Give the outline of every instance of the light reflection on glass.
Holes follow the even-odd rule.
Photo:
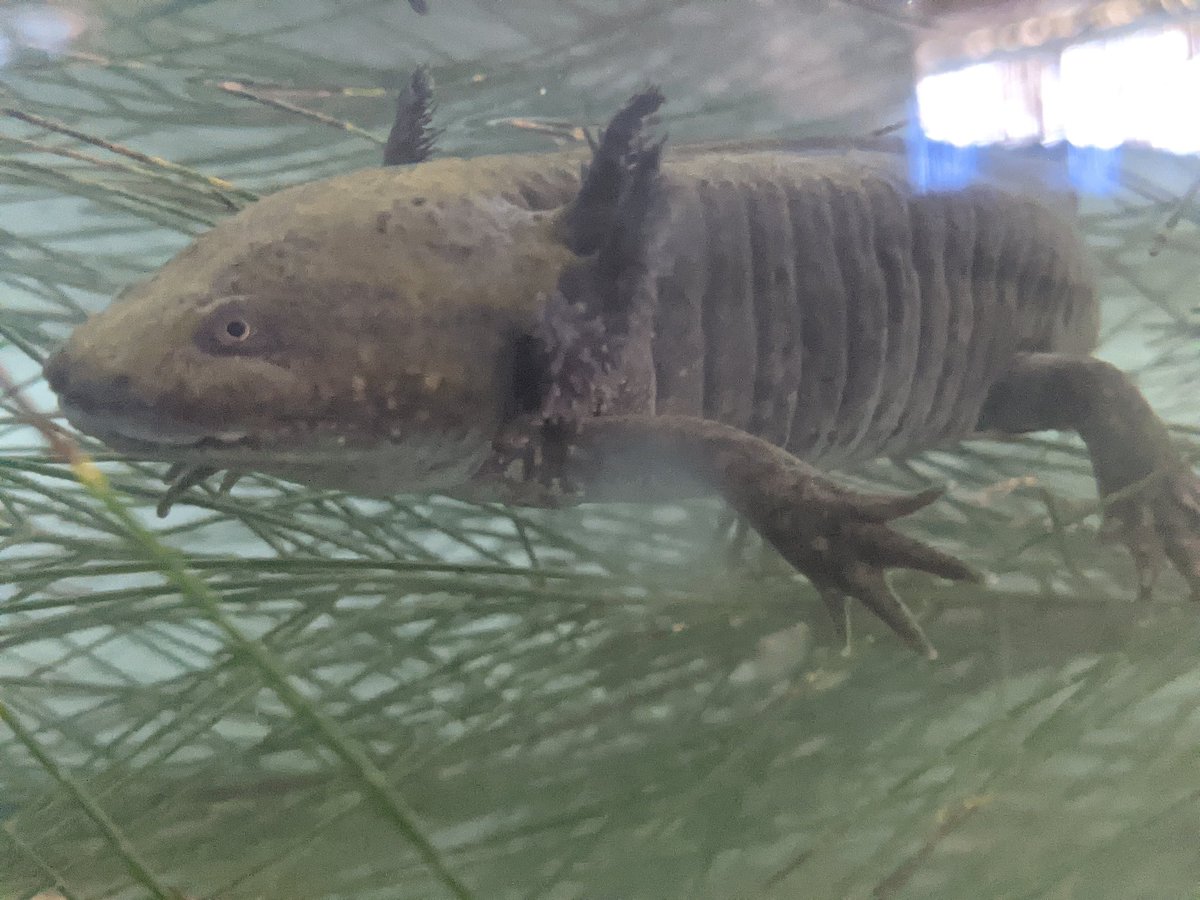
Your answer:
[[[1175,153],[1200,153],[1200,118],[1189,113],[1200,107],[1200,61],[1186,28],[1180,26],[1068,46],[1056,57],[1035,57],[994,60],[925,76],[918,81],[916,92],[921,127],[930,139],[958,145],[1036,140],[1046,144],[1064,139],[1077,146],[1112,148],[1123,143],[1140,143]]]
[[[69,10],[56,7],[27,4],[0,7],[0,67],[7,65],[22,48],[57,56],[69,51],[71,43],[84,31],[84,21],[81,16]]]
[[[930,154],[948,155],[937,146],[966,147],[997,144],[1067,143],[1066,161],[1072,184],[1089,193],[1107,193],[1114,187],[1121,146],[1135,143],[1175,154],[1200,153],[1200,81],[1200,42],[1194,39],[1195,26],[1180,24],[1067,46],[1060,51],[1046,51],[977,63],[920,77],[915,90],[920,141],[910,135],[910,150],[922,158],[911,165],[923,178],[914,182],[927,189],[953,187],[963,179],[960,171],[936,162]],[[938,171],[947,171],[950,181],[940,181]]]

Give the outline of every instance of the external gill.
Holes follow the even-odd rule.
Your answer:
[[[575,199],[561,212],[558,223],[564,242],[581,260],[563,272],[556,290],[544,303],[535,334],[547,357],[548,385],[541,414],[548,420],[573,420],[603,412],[620,389],[628,358],[639,341],[648,344],[652,329],[653,290],[648,277],[647,251],[664,139],[649,143],[641,130],[665,100],[659,90],[653,87],[633,96],[611,120],[594,146],[592,162],[583,168],[581,186]]]
[[[433,80],[427,67],[420,66],[412,72],[408,85],[398,96],[396,115],[385,146],[383,161],[383,166],[408,165],[423,162],[431,156],[441,129],[432,127],[432,118],[436,108]]]

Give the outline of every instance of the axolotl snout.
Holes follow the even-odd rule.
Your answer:
[[[1108,519],[1133,553],[1143,594],[1167,558],[1200,594],[1200,481],[1172,445],[1165,427],[1124,373],[1090,355],[1098,329],[1098,306],[1085,251],[1070,220],[1029,198],[982,186],[944,193],[916,193],[891,160],[858,152],[666,150],[642,131],[663,98],[651,89],[615,114],[591,152],[437,160],[352,174],[283,190],[220,224],[80,328],[45,367],[70,422],[122,450],[183,462],[195,472],[260,471],[365,494],[436,490],[530,503],[603,498],[638,500],[699,490],[718,493],[819,589],[837,624],[844,625],[847,597],[861,600],[915,650],[934,655],[922,628],[884,580],[887,569],[903,566],[958,580],[975,577],[958,559],[891,529],[889,522],[934,500],[934,489],[911,496],[865,495],[841,487],[813,468],[913,452],[987,434],[1069,429],[1086,441]],[[396,125],[397,147],[428,148],[421,109]]]

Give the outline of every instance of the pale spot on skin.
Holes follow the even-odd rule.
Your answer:
[[[423,381],[425,388],[430,391],[435,391],[440,387],[444,380],[444,376],[437,374],[428,374],[424,376]]]
[[[362,376],[357,374],[352,377],[352,390],[355,401],[361,403],[365,402],[366,398],[366,381]]]

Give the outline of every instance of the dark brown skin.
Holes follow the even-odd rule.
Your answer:
[[[1087,355],[1096,340],[1098,311],[1083,252],[1070,224],[1035,202],[987,188],[914,196],[887,158],[865,154],[680,151],[673,160],[640,133],[662,98],[652,90],[639,95],[610,122],[581,179],[582,153],[442,160],[346,176],[282,191],[217,227],[78,331],[45,370],[74,424],[120,448],[184,463],[181,488],[218,469],[254,470],[365,493],[431,491],[546,505],[583,500],[653,500],[717,492],[815,585],[840,624],[846,598],[859,598],[911,647],[931,657],[934,648],[884,578],[888,568],[912,568],[957,580],[974,577],[959,561],[891,529],[888,523],[934,500],[936,491],[905,497],[862,495],[840,487],[811,468],[946,445],[987,431],[1011,434],[1047,428],[1076,429],[1090,448],[1110,521],[1134,553],[1145,594],[1165,556],[1200,594],[1200,482],[1172,447],[1165,428],[1123,373]],[[429,96],[413,89],[390,161],[414,162],[427,156]]]

